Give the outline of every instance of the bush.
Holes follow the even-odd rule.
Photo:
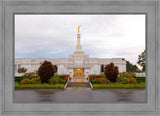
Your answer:
[[[39,76],[38,78],[32,78],[31,81],[32,84],[37,84],[41,83]]]
[[[124,72],[120,73],[120,76],[123,77],[130,78],[134,78],[136,76],[134,72]]]
[[[129,78],[123,77],[119,77],[116,79],[116,83],[117,82],[124,84],[136,84],[137,83],[135,78]]]
[[[109,82],[109,80],[105,78],[100,78],[96,80],[99,80],[99,84],[108,84]]]
[[[65,84],[66,82],[66,80],[62,79],[60,80],[60,84]]]
[[[91,80],[92,84],[99,84],[99,80],[98,79],[95,79]]]
[[[29,73],[25,73],[22,77],[27,79],[38,78],[40,76],[35,75],[35,72],[31,72]]]
[[[113,63],[109,63],[111,64],[106,65],[104,75],[105,73],[105,75],[108,79],[109,80],[111,81],[109,82],[115,82],[117,77],[118,77],[119,71],[118,72],[118,67],[113,65],[115,64]]]
[[[23,79],[21,82],[21,84],[32,84],[31,80],[29,79]]]
[[[66,82],[66,80],[61,78],[57,76],[53,77],[51,77],[48,82],[50,84],[65,84]]]
[[[15,88],[18,89],[64,89],[64,86],[66,85],[62,84],[54,84],[56,85],[50,84],[26,84],[20,85],[22,84],[15,83]]]
[[[49,84],[54,84],[59,83],[60,79],[59,77],[51,77],[48,81]]]
[[[19,83],[21,82],[22,79],[23,81],[23,77],[15,77],[15,81]]]
[[[102,78],[106,76],[104,75],[89,75],[89,78],[93,79],[98,78]]]
[[[69,77],[69,75],[68,74],[64,74],[60,75],[57,74],[54,76],[59,77],[63,79],[65,79],[65,77]]]
[[[139,83],[145,82],[145,77],[135,77],[135,78],[138,84]]]
[[[41,81],[41,83],[48,83],[48,81],[50,78],[51,77],[54,75],[54,67],[50,61],[44,61],[41,65],[38,70],[38,73],[40,77]]]
[[[115,83],[112,83],[108,84],[93,84],[93,88],[100,88],[98,89],[103,88],[101,89],[108,88],[116,88],[123,89],[121,88],[128,89],[132,89],[136,88],[143,89],[145,88],[145,83],[135,84],[123,84]]]
[[[25,73],[27,70],[27,68],[21,67],[23,68],[18,68],[18,73]]]
[[[98,79],[94,79],[90,82],[92,82],[92,84],[108,84],[109,82],[109,80],[105,78],[96,78]]]

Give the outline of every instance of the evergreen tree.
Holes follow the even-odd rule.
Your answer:
[[[104,71],[105,76],[109,79],[107,80],[110,80],[110,82],[115,82],[117,77],[118,77],[119,71],[117,66],[114,66],[114,63],[111,63],[105,66],[105,73]]]
[[[41,81],[41,83],[48,83],[48,81],[50,78],[50,77],[54,76],[54,71],[55,73],[54,68],[54,67],[50,61],[44,61],[40,66],[38,70],[38,73],[40,77]]]

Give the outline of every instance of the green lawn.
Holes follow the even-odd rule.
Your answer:
[[[145,88],[145,83],[131,84],[125,84],[115,83],[111,83],[109,84],[93,84],[93,88],[97,89],[110,88],[118,88],[123,89],[121,88],[125,89],[129,89],[140,88],[140,89]]]

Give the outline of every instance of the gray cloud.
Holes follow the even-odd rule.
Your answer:
[[[65,57],[67,58],[70,53],[71,55],[76,48],[76,39],[77,29],[78,25],[81,25],[80,31],[81,35],[81,39],[82,49],[85,53],[90,55],[90,57],[107,58],[123,57],[133,63],[137,63],[138,56],[145,48],[145,15],[16,15],[15,18],[15,57],[18,58],[39,58],[37,57],[44,58],[61,58]]]

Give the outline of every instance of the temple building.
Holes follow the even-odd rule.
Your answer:
[[[114,66],[118,66],[120,72],[126,71],[126,62],[124,58],[89,58],[89,55],[84,53],[82,50],[82,47],[80,41],[80,30],[79,32],[80,27],[78,27],[77,41],[76,50],[75,52],[67,58],[52,59],[40,58],[33,59],[31,58],[27,58],[15,59],[15,72],[17,72],[18,68],[23,67],[27,68],[27,72],[33,72],[38,69],[41,63],[46,60],[52,62],[52,64],[57,66],[57,74],[69,74],[73,79],[76,78],[86,78],[89,76],[87,75],[95,74],[99,74],[103,73],[102,67],[103,69],[104,67],[104,66],[112,62],[116,65]]]

